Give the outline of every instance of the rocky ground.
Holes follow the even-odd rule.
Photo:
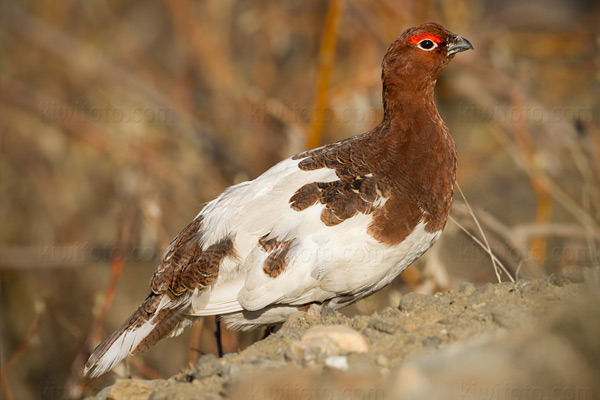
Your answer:
[[[346,317],[326,307],[321,313],[315,309],[292,315],[279,331],[239,353],[227,355],[221,359],[208,355],[201,358],[194,369],[165,380],[146,381],[121,380],[99,392],[95,399],[248,399],[585,399],[600,399],[600,269],[571,267],[560,274],[537,280],[522,280],[515,283],[488,284],[478,288],[466,282],[457,290],[431,296],[411,293],[403,297],[398,308],[387,308],[368,316]]]

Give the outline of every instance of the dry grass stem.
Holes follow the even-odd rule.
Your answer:
[[[502,282],[500,275],[499,269],[497,263],[497,258],[494,256],[489,244],[486,236],[480,224],[471,207],[458,183],[457,182],[456,186],[464,201],[466,206],[469,213],[473,219],[482,237],[485,244],[485,250],[490,256],[498,282]],[[512,282],[514,282],[514,279],[505,267],[500,263],[499,263],[502,269],[507,275]],[[462,228],[462,224],[458,226]],[[455,220],[454,222],[458,224]],[[471,235],[473,239],[474,237]]]

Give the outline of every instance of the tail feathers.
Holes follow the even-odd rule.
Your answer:
[[[169,301],[168,296],[151,294],[146,300],[119,329],[97,346],[85,365],[84,374],[89,377],[99,377],[113,368],[121,361],[128,356],[146,351],[164,337],[178,335],[189,322],[187,314],[188,302],[179,301]]]

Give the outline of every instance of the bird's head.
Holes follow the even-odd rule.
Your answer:
[[[427,23],[409,29],[399,36],[390,46],[384,58],[382,75],[384,84],[405,87],[413,92],[420,87],[432,86],[445,67],[455,54],[473,48],[469,41],[447,30],[441,25],[434,23]]]

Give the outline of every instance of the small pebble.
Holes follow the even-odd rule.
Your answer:
[[[345,325],[338,325],[328,326],[318,325],[305,332],[300,341],[292,342],[287,356],[292,359],[298,360],[317,357],[321,355],[330,356],[352,353],[352,352],[363,353],[368,351],[368,346],[366,341],[360,333]]]
[[[325,322],[325,321],[330,320],[336,318],[336,312],[330,307],[325,306],[322,311],[321,320]]]
[[[118,380],[111,388],[107,396],[108,399],[115,400],[148,400],[152,396],[154,389],[152,386],[142,381],[128,380]]]
[[[552,274],[549,278],[549,283],[553,285],[558,287],[562,287],[567,285],[571,283],[571,282],[568,278],[561,274]]]
[[[400,303],[398,309],[402,311],[406,311],[410,312],[415,311],[424,307],[433,305],[439,302],[439,299],[434,296],[413,292],[407,294],[400,299]]]
[[[462,282],[459,288],[459,292],[464,294],[469,295],[474,292],[475,288],[475,286],[473,283],[467,282]]]
[[[347,371],[349,368],[347,357],[343,356],[331,356],[326,358],[325,363],[326,366],[343,371]]]
[[[377,365],[382,367],[386,367],[389,365],[389,361],[388,358],[383,355],[379,355],[378,357],[377,355],[376,361]]]
[[[563,276],[571,282],[574,283],[580,283],[584,282],[585,278],[584,268],[580,266],[570,266],[565,268],[564,268],[562,272]]]
[[[439,346],[442,342],[443,341],[439,338],[435,336],[430,336],[422,340],[422,345],[425,347],[435,347]]]
[[[369,322],[369,327],[380,332],[386,333],[389,334],[393,334],[397,331],[397,327],[391,323],[390,323],[378,318],[371,318]]]

